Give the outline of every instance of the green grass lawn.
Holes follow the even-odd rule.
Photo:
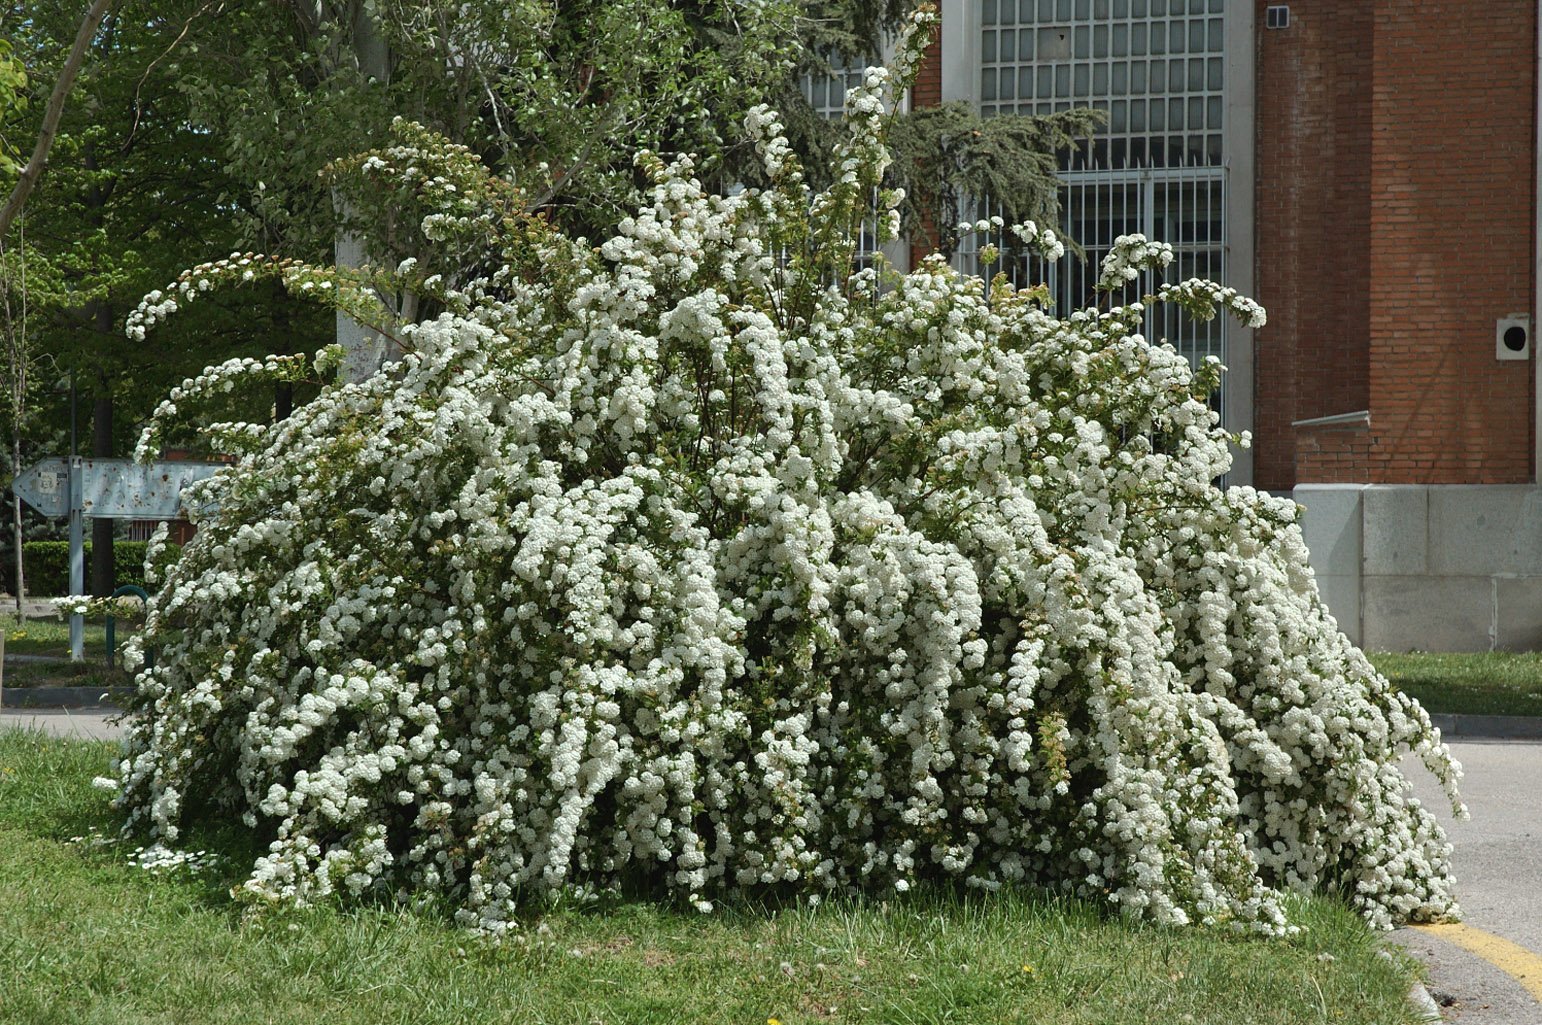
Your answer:
[[[3,683],[7,691],[36,687],[76,686],[103,689],[110,687],[133,686],[133,676],[119,668],[109,669],[100,657],[93,657],[88,649],[87,660],[79,663],[61,662],[37,663],[9,663],[5,670]]]
[[[1369,656],[1374,665],[1400,689],[1414,696],[1428,711],[1440,713],[1542,716],[1542,653],[1484,652],[1480,653],[1413,653],[1407,654],[1373,653]]]
[[[985,897],[923,892],[901,900],[840,900],[813,908],[732,907],[709,916],[646,902],[533,916],[519,940],[493,944],[456,928],[432,910],[310,908],[245,919],[227,895],[240,873],[232,868],[156,875],[125,865],[122,846],[91,841],[111,831],[105,800],[88,782],[106,769],[111,747],[13,730],[0,733],[0,962],[0,1022],[93,1025],[236,1023],[517,1023],[521,1025],[746,1025],[853,1022],[913,1025],[1252,1023],[1403,1023],[1415,1020],[1405,1001],[1412,962],[1378,957],[1379,940],[1341,906],[1328,900],[1300,901],[1294,911],[1307,932],[1289,941],[1266,941],[1207,932],[1131,926],[1082,904],[1022,892]],[[240,837],[199,840],[224,851],[241,848]]]
[[[0,615],[0,630],[6,634],[5,650],[7,654],[69,656],[69,625],[67,619],[53,618],[18,620],[14,614]],[[105,656],[105,627],[99,623],[86,623],[84,629],[84,646],[87,659],[103,660]],[[119,643],[127,639],[136,624],[120,622],[117,629]]]

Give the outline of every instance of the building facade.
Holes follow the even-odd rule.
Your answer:
[[[1096,106],[1108,112],[1108,128],[1065,168],[1065,229],[1096,258],[1116,234],[1138,231],[1175,244],[1178,276],[1211,276],[1258,298],[1270,313],[1264,329],[1147,325],[1194,359],[1217,354],[1230,367],[1220,406],[1227,427],[1254,433],[1229,480],[1296,497],[1324,595],[1344,631],[1369,649],[1542,648],[1542,492],[1538,488],[1538,364],[1531,335],[1537,317],[1538,0],[1374,0],[1353,4],[1324,0],[943,0],[941,31],[910,100],[913,105],[962,100],[989,114]],[[1084,277],[1071,268],[1051,283],[1063,305],[1078,305]]]

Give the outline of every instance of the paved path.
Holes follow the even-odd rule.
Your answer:
[[[1471,813],[1470,821],[1454,822],[1432,778],[1411,760],[1405,767],[1421,799],[1438,813],[1454,844],[1459,897],[1468,927],[1520,946],[1520,971],[1530,971],[1533,991],[1542,985],[1535,973],[1542,963],[1524,964],[1528,954],[1542,959],[1542,742],[1457,741],[1450,745],[1466,771],[1461,790]],[[1447,1021],[1471,1025],[1539,1025],[1542,1021],[1542,1005],[1522,984],[1477,955],[1436,934],[1404,928],[1393,935],[1430,967],[1429,986]],[[1490,950],[1501,945],[1470,934],[1466,937],[1487,943]]]
[[[81,709],[50,709],[46,710],[0,710],[0,729],[14,727],[40,729],[55,735],[91,739],[117,739],[121,734],[121,729],[114,721],[120,713],[115,710]]]

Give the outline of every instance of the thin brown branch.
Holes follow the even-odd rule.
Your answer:
[[[4,208],[0,210],[0,237],[7,235],[12,224],[40,176],[44,167],[61,119],[64,103],[83,62],[86,51],[101,22],[114,0],[94,0],[80,26],[68,58],[56,81],[45,112],[38,139],[31,157],[20,175]]]
[[[121,152],[128,152],[134,142],[143,112],[141,93],[144,85],[154,68],[177,47],[189,32],[194,20],[216,4],[223,10],[225,0],[209,0],[205,4],[192,13],[184,23],[175,39],[147,65],[135,87],[133,101],[134,114],[130,129],[121,148]]]

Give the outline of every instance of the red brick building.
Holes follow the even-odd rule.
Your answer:
[[[1534,308],[1537,4],[1531,0],[1498,0],[1478,6],[1453,0],[1390,0],[1361,4],[1295,0],[1289,27],[1257,34],[1257,294],[1270,312],[1270,325],[1258,334],[1255,360],[1256,484],[1278,490],[1304,483],[1435,484],[1526,484],[1536,476],[1533,360],[1496,358],[1495,322],[1510,314],[1528,315]],[[1314,419],[1368,412],[1366,421],[1322,424]]]
[[[1107,129],[1066,171],[1066,228],[1096,257],[1117,232],[1141,231],[1176,245],[1180,273],[1216,277],[1260,299],[1270,322],[1257,332],[1156,322],[1148,328],[1195,358],[1217,353],[1231,369],[1220,407],[1228,427],[1254,432],[1252,452],[1240,452],[1231,481],[1296,496],[1324,595],[1347,634],[1372,648],[1542,647],[1542,491],[1538,491],[1537,366],[1530,330],[1537,313],[1538,1],[1333,0],[942,0],[942,33],[911,102],[965,101],[988,114],[1098,106],[1110,114]],[[1060,270],[1062,301],[1075,304],[1084,278]]]

